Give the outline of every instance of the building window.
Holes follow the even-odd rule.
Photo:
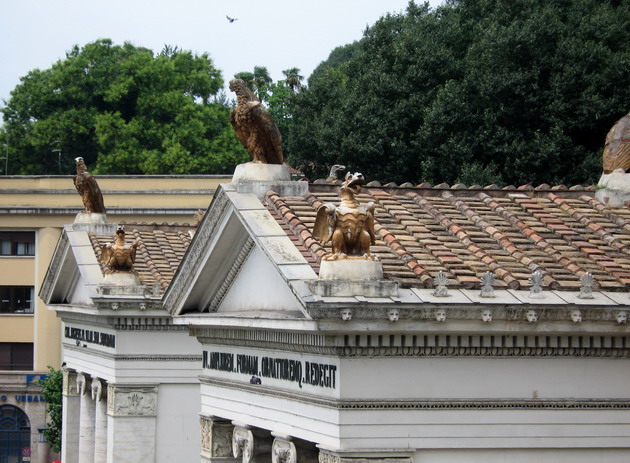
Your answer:
[[[0,314],[5,313],[34,313],[34,288],[31,286],[0,286]]]
[[[0,255],[5,256],[35,256],[35,232],[0,231]]]
[[[30,420],[24,411],[12,405],[2,405],[0,408],[0,462],[10,462],[27,461],[22,453],[22,449],[31,448],[31,439]]]
[[[0,370],[33,370],[33,343],[0,343]]]

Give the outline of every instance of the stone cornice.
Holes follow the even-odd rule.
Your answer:
[[[630,358],[630,335],[626,333],[602,335],[594,335],[590,333],[568,334],[531,333],[523,334],[455,334],[422,332],[401,334],[397,333],[342,334],[330,335],[315,333],[290,333],[266,330],[191,328],[191,335],[196,336],[201,343],[206,344],[280,350],[290,352],[326,355],[336,357],[486,357],[506,358],[525,357],[531,358],[548,357],[579,357]]]
[[[59,271],[65,259],[70,246],[67,234],[64,231],[61,235],[57,244],[45,278],[40,289],[39,294],[40,298],[47,303],[51,300],[54,287],[56,280],[59,275]]]
[[[221,222],[220,220],[229,204],[228,198],[223,188],[220,185],[196,232],[193,240],[182,260],[187,265],[180,265],[163,299],[165,307],[172,313],[176,312],[179,301],[183,299],[186,292],[194,283],[194,279],[200,268],[204,263],[202,257],[206,252],[216,229]]]
[[[227,274],[222,285],[221,285],[211,301],[209,305],[209,312],[216,312],[239,272],[244,262],[254,246],[254,242],[249,236],[246,241]]]
[[[453,399],[417,400],[349,400],[329,399],[308,394],[285,391],[263,386],[210,378],[201,375],[199,379],[202,386],[218,387],[252,393],[261,396],[275,397],[317,406],[340,410],[443,410],[488,409],[499,410],[520,409],[543,410],[590,410],[595,409],[626,410],[630,409],[630,400],[624,399],[614,399],[600,400],[573,398],[569,399],[477,399],[457,400]]]

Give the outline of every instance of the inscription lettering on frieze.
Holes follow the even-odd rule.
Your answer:
[[[95,344],[107,347],[115,348],[115,335],[92,330],[77,328],[66,326],[65,329],[65,338],[75,340],[79,342],[83,342]]]
[[[327,364],[292,359],[221,352],[203,351],[202,364],[203,368],[212,370],[249,375],[254,377],[278,379],[297,383],[301,389],[304,384],[327,388],[336,389],[336,381],[337,365]]]

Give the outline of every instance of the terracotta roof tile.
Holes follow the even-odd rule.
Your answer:
[[[411,188],[407,183],[401,189],[391,185],[381,188],[372,183],[357,197],[361,203],[375,202],[375,225],[377,240],[371,251],[383,262],[385,277],[396,280],[404,287],[430,287],[437,272],[446,272],[452,287],[479,287],[481,276],[488,271],[494,272],[497,288],[530,288],[529,277],[536,271],[542,272],[546,287],[562,290],[578,290],[580,277],[587,273],[592,274],[601,290],[620,290],[630,283],[630,209],[614,209],[598,202],[591,195],[592,188],[541,185],[499,188],[495,185],[471,188],[460,185],[439,184],[433,187],[427,182]],[[285,229],[301,252],[316,263],[330,248],[330,244],[323,246],[311,235],[318,207],[327,202],[338,204],[337,185],[315,185],[305,197],[281,197],[271,191],[267,197],[267,205],[273,216]]]
[[[189,225],[163,224],[125,224],[127,242],[130,243],[136,240],[138,244],[134,268],[138,273],[141,283],[150,288],[157,282],[162,289],[166,289],[170,283],[191,241],[189,231],[195,228]],[[98,236],[90,233],[89,237],[97,257],[100,263],[101,246],[113,242],[114,238],[110,236]]]

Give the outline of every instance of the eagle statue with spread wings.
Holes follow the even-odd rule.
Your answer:
[[[86,213],[105,213],[105,208],[101,191],[94,177],[88,172],[87,167],[82,157],[78,157],[75,159],[76,167],[76,174],[74,178],[74,184],[82,199]]]
[[[230,113],[230,122],[239,140],[252,156],[254,163],[283,164],[284,158],[282,147],[282,138],[278,128],[267,110],[262,104],[254,93],[250,90],[242,79],[230,80],[229,89],[237,94],[237,104]]]
[[[348,172],[340,189],[341,202],[338,207],[331,203],[327,203],[319,207],[313,230],[313,236],[325,244],[331,241],[333,252],[323,257],[324,260],[351,259],[366,259],[377,260],[370,252],[370,246],[375,244],[374,212],[375,208],[374,202],[370,202],[365,205],[360,205],[355,197],[360,193],[364,178],[362,174]]]
[[[136,259],[137,241],[131,244],[127,244],[125,238],[125,229],[124,225],[118,225],[114,242],[105,244],[101,246],[101,260],[105,267],[105,274],[122,273],[135,273],[133,266]]]

